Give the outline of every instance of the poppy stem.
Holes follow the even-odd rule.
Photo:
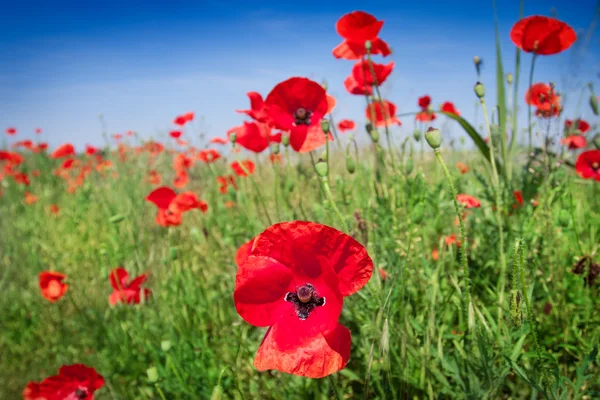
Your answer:
[[[320,179],[322,180],[323,187],[326,193],[330,204],[332,208],[341,222],[343,226],[345,232],[348,233],[349,231],[348,226],[345,220],[341,214],[333,199],[333,197],[329,184],[328,180],[324,177]]]
[[[237,159],[238,157],[236,152],[236,156],[235,157],[238,164],[249,179],[254,188],[257,193],[257,195],[267,219],[269,225],[272,225],[272,221],[268,212],[264,198],[260,190],[253,177],[249,171],[245,166],[243,162],[239,162]],[[232,145],[232,149],[235,153],[235,144]]]
[[[532,109],[531,102],[531,98],[533,95],[531,88],[533,83],[533,79],[535,64],[537,58],[537,54],[535,51],[533,54],[530,70],[529,79],[529,88],[530,98],[528,102],[528,128],[529,148],[529,152],[533,151],[532,136],[532,115],[531,111]]]
[[[461,262],[463,270],[465,291],[464,292],[464,321],[468,321],[468,310],[471,302],[470,293],[470,280],[467,256],[467,237],[463,219],[461,213],[461,208],[457,200],[457,193],[448,169],[444,161],[439,147],[434,150],[437,159],[443,171],[451,190],[452,197],[455,208],[455,212],[458,218],[461,240],[460,252],[461,254]],[[468,330],[468,325],[464,332]]]
[[[342,398],[338,390],[332,375],[329,375],[328,378],[329,382],[335,398],[337,400],[341,400]]]
[[[279,202],[279,195],[278,191],[279,185],[279,167],[275,164],[277,163],[275,157],[273,162],[274,176],[274,197],[276,212],[276,216],[278,221],[281,221],[280,207]],[[274,156],[274,153],[270,153],[273,154]]]

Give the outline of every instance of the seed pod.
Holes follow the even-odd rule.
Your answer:
[[[322,120],[321,121],[321,128],[326,135],[330,132],[330,124],[328,120],[324,119]]]
[[[147,374],[148,380],[150,383],[154,383],[158,381],[158,372],[156,367],[152,367],[146,370]]]
[[[270,149],[272,153],[276,155],[280,153],[280,144],[276,142],[272,142],[271,144],[270,142]]]
[[[599,115],[599,109],[600,111],[598,100],[598,99],[593,92],[590,97],[590,106],[592,109],[593,113],[597,116]]]
[[[405,167],[405,173],[406,175],[410,175],[414,168],[414,162],[411,156],[407,160]]]
[[[236,143],[237,138],[237,134],[235,132],[231,132],[233,133],[230,133],[229,139],[231,143],[235,145]]]
[[[415,129],[413,132],[413,137],[415,141],[419,142],[421,140],[422,136],[422,134],[420,130],[419,129]]]
[[[441,133],[438,129],[431,127],[430,127],[425,134],[425,138],[427,142],[432,149],[438,149],[441,145]]]
[[[482,99],[485,95],[485,88],[483,84],[479,82],[478,81],[474,87],[474,90],[478,98]]]
[[[356,170],[356,163],[352,156],[348,155],[346,155],[346,163],[347,171],[351,174],[353,174]]]
[[[316,163],[315,168],[315,169],[317,173],[320,177],[326,177],[328,174],[328,164],[322,159],[321,159]]]
[[[281,143],[286,147],[288,147],[290,143],[289,135],[285,134],[282,135]]]
[[[508,73],[506,76],[507,83],[510,85],[513,83],[513,75],[512,73]]]

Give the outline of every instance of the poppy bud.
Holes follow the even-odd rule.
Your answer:
[[[405,173],[406,175],[410,175],[414,168],[414,162],[412,158],[413,157],[409,158],[408,159],[405,166]]]
[[[481,58],[479,56],[475,56],[474,55],[473,60],[476,66],[480,64],[481,62]]]
[[[169,250],[169,259],[172,261],[177,259],[178,258],[177,249],[174,247],[170,247]]]
[[[328,164],[322,159],[321,159],[316,163],[315,168],[315,169],[318,175],[323,178],[324,176],[325,178],[328,174]]]
[[[279,154],[280,152],[280,144],[276,142],[272,142],[270,145],[270,149],[273,155],[274,154]]]
[[[330,125],[328,120],[324,119],[321,122],[321,128],[326,135],[330,132]]]
[[[563,209],[561,209],[558,216],[559,222],[560,225],[565,228],[569,226],[570,218],[569,212]]]
[[[328,89],[328,85],[326,81],[324,80],[321,85],[326,92]]]
[[[439,148],[441,144],[441,133],[438,129],[431,127],[430,127],[425,134],[425,138],[430,147],[435,150]]]
[[[219,384],[217,384],[213,389],[210,400],[219,400],[223,399],[223,387]]]
[[[171,346],[171,342],[168,340],[164,340],[162,341],[161,342],[161,347],[162,351],[167,352],[170,350]]]
[[[423,221],[424,215],[424,208],[423,203],[419,203],[413,208],[412,213],[412,219],[413,223],[418,225]]]
[[[413,137],[415,141],[419,142],[421,140],[422,134],[420,130],[419,129],[415,129],[413,132]]]
[[[290,142],[289,135],[284,134],[283,136],[282,134],[281,143],[286,147],[288,147]]]
[[[510,85],[513,83],[513,75],[512,73],[508,73],[506,76],[507,83]]]
[[[368,51],[370,51],[372,47],[372,42],[370,40],[366,40],[365,43],[365,49]]]
[[[114,223],[114,224],[122,222],[125,218],[125,216],[121,214],[117,214],[109,218],[109,222]]]
[[[234,132],[232,132],[229,137],[231,143],[235,145],[237,138],[237,134]]]
[[[485,88],[483,84],[479,82],[478,81],[474,87],[475,92],[478,98],[482,99],[485,95]]]
[[[592,94],[590,97],[590,106],[592,109],[593,113],[597,116],[599,115],[599,106],[597,97],[592,92]]]
[[[346,163],[347,171],[351,174],[353,174],[355,172],[356,168],[356,163],[354,159],[349,155],[347,155],[346,158]]]
[[[158,372],[156,367],[152,367],[148,369],[147,370],[148,381],[151,383],[154,383],[158,381]]]
[[[319,156],[320,160],[326,161],[328,160],[328,156],[327,151],[323,150],[321,153],[320,158]]]
[[[600,134],[599,134],[594,137],[593,142],[594,146],[599,150],[600,150]]]

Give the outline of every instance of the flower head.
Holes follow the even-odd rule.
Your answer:
[[[559,53],[569,48],[576,41],[576,33],[569,25],[557,19],[538,15],[534,15],[520,20],[512,27],[510,35],[511,39],[516,46],[526,52],[532,52],[541,55],[550,55]]]
[[[140,287],[148,279],[145,273],[131,280],[128,272],[124,268],[118,267],[111,271],[109,277],[109,281],[113,289],[113,293],[109,297],[109,303],[114,306],[119,302],[130,304],[139,304],[143,299],[147,299],[151,294],[151,290]]]
[[[49,377],[39,383],[35,382],[29,382],[23,392],[23,396],[24,400],[61,400],[94,399],[94,392],[101,388],[104,384],[104,378],[96,372],[94,368],[85,366],[84,364],[75,364],[60,367],[58,375]]]
[[[578,157],[575,166],[576,171],[579,176],[584,179],[593,179],[600,182],[600,150],[590,150],[581,153]]]
[[[68,285],[63,282],[67,277],[66,275],[56,272],[44,271],[39,274],[39,285],[41,292],[42,296],[51,302],[54,302],[61,298],[68,290]]]

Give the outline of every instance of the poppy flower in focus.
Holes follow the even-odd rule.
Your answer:
[[[457,201],[463,205],[464,207],[468,209],[473,208],[479,208],[481,205],[480,201],[474,197],[467,194],[458,194],[456,197]]]
[[[565,120],[565,129],[569,132],[573,131],[572,132],[576,134],[582,134],[580,135],[587,133],[590,129],[590,124],[584,120],[578,119],[574,121],[570,120]]]
[[[545,118],[550,118],[554,116],[558,116],[562,110],[561,103],[561,97],[555,91],[553,85],[542,83],[536,83],[527,90],[525,98],[526,103],[537,108],[536,115]]]
[[[587,141],[585,137],[581,135],[572,135],[561,139],[561,144],[567,145],[569,149],[574,149],[585,148],[587,145]]]
[[[229,141],[227,138],[215,137],[210,140],[210,143],[215,144],[220,144],[224,145],[230,142]]]
[[[117,267],[110,272],[109,277],[109,281],[114,291],[109,296],[109,303],[113,306],[117,304],[118,302],[130,304],[139,304],[143,299],[147,299],[151,294],[150,290],[145,288],[141,288],[141,285],[146,282],[147,278],[146,274],[143,274],[130,281],[129,273],[123,267]]]
[[[66,275],[56,272],[44,271],[39,274],[39,285],[41,292],[42,296],[52,303],[58,300],[66,293],[68,289],[68,285],[62,282],[68,277]]]
[[[259,371],[272,370],[313,378],[322,378],[343,369],[349,360],[352,336],[347,328],[338,323],[344,297],[353,294],[364,286],[372,276],[373,264],[365,248],[350,236],[333,228],[312,222],[293,221],[273,225],[256,237],[247,260],[239,266],[235,283],[234,300],[237,312],[247,322],[256,326],[269,328],[256,354],[254,365]]]
[[[271,129],[267,124],[254,122],[244,122],[244,124],[231,129],[227,132],[228,138],[232,133],[236,133],[236,143],[245,148],[256,153],[260,153],[266,149],[271,141]]]
[[[373,74],[368,60],[361,60],[354,65],[352,69],[352,75],[359,86],[367,85],[372,86],[376,85],[381,86],[389,76],[393,70],[395,63],[391,61],[388,65],[372,63],[374,74]]]
[[[69,143],[65,143],[60,146],[52,152],[51,157],[55,159],[70,156],[74,156],[75,154],[75,149],[73,145]]]
[[[265,101],[266,111],[275,126],[280,129],[290,132],[290,143],[292,148],[297,151],[301,148],[307,136],[310,127],[318,125],[328,109],[328,104],[325,89],[319,84],[306,78],[297,77],[293,77],[276,85],[267,97]]]
[[[395,115],[397,109],[395,105],[387,100],[382,100],[383,108],[379,101],[376,101],[367,107],[365,113],[367,118],[371,123],[377,127],[382,127],[394,125],[394,124],[401,125],[401,121],[397,119]]]
[[[236,252],[235,259],[236,264],[239,268],[242,264],[246,262],[251,253],[252,248],[254,241],[255,238],[253,238],[241,245]]]
[[[464,174],[468,172],[469,168],[467,165],[461,162],[457,162],[456,165],[456,166],[462,174]]]
[[[575,41],[577,37],[575,31],[567,24],[557,19],[538,15],[534,15],[520,20],[512,27],[510,34],[511,40],[517,47],[526,52],[542,55],[551,55],[559,53],[569,48]]]
[[[215,161],[221,157],[220,153],[216,150],[212,149],[203,149],[205,150],[200,150],[197,155],[198,159],[206,163],[211,163]]]
[[[246,177],[244,176],[252,175],[255,169],[255,164],[250,160],[246,160],[239,163],[238,161],[234,161],[230,166],[237,176]]]
[[[588,179],[593,179],[600,182],[600,150],[591,150],[580,153],[576,162],[575,167],[577,173],[581,178]]]
[[[30,205],[35,203],[38,201],[38,197],[30,192],[28,191],[27,190],[24,194],[24,200],[27,205]]]
[[[444,102],[441,107],[441,111],[446,113],[455,115],[456,116],[460,116],[460,112],[456,109],[455,105],[451,102],[447,101],[448,102]]]
[[[361,43],[364,45],[367,40],[372,41],[376,39],[385,21],[379,21],[371,14],[361,11],[353,11],[353,12],[346,14],[339,19],[336,24],[336,30],[338,34],[349,41]]]
[[[519,206],[521,206],[524,204],[524,200],[523,195],[521,190],[518,190],[513,192],[513,195],[515,199]]]
[[[49,212],[56,216],[58,216],[60,212],[60,210],[59,206],[55,204],[51,204],[48,208]]]
[[[269,121],[269,117],[266,111],[264,101],[261,95],[257,92],[248,92],[247,95],[250,100],[250,110],[235,110],[239,113],[243,113],[247,115],[257,122],[266,123]]]
[[[10,127],[5,130],[5,132],[6,134],[11,135],[15,135],[17,132],[16,128]]]
[[[59,400],[94,399],[94,393],[104,385],[104,378],[96,372],[94,368],[85,366],[84,364],[75,364],[60,367],[58,375],[49,377],[39,383],[33,382],[28,383],[23,392],[23,400]]]
[[[368,54],[365,46],[365,42],[361,42],[345,40],[333,49],[333,56],[338,59],[355,60],[359,60]],[[386,42],[379,38],[377,38],[371,41],[370,55],[381,55],[382,57],[386,57],[391,54],[391,50]]]
[[[373,87],[366,85],[360,85],[352,75],[351,75],[344,80],[344,85],[348,93],[356,95],[373,95]]]
[[[338,129],[342,132],[350,131],[356,128],[354,127],[356,126],[354,121],[348,119],[344,119],[344,120],[339,121],[338,125]]]
[[[182,131],[174,130],[169,132],[169,136],[176,139],[180,138],[182,134]]]

